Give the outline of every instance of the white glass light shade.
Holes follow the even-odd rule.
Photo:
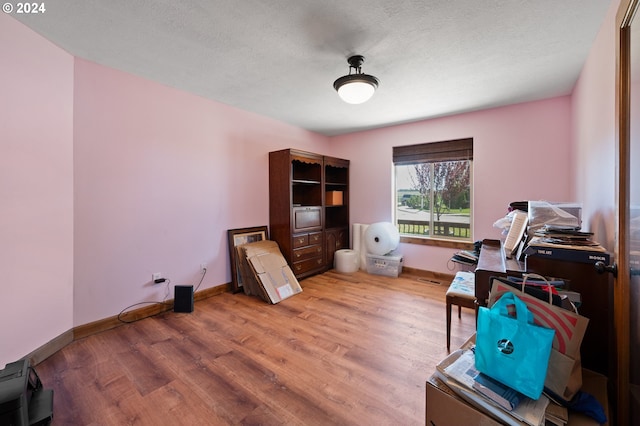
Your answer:
[[[338,92],[340,98],[345,102],[351,104],[360,104],[365,102],[372,97],[379,84],[378,78],[362,73],[361,66],[364,61],[364,57],[360,55],[355,55],[348,58],[349,68],[349,74],[336,79],[333,85],[334,89]]]
[[[375,91],[375,87],[371,83],[362,81],[351,81],[344,84],[337,89],[339,95],[342,100],[350,104],[360,104],[365,102],[371,98]]]

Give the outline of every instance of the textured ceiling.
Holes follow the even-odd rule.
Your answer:
[[[58,0],[47,3],[43,15],[11,15],[73,55],[323,134],[332,135],[568,94],[572,90],[611,1],[599,0],[188,0]],[[349,72],[346,58],[355,53],[366,57],[362,70],[379,78],[380,86],[372,100],[359,106],[342,103],[331,85],[335,79]]]

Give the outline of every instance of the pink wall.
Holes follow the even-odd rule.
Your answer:
[[[567,167],[570,162],[570,97],[562,97],[542,101],[522,104],[390,127],[373,131],[357,133],[331,138],[334,155],[351,159],[351,220],[355,223],[370,223],[380,221],[391,221],[394,202],[392,183],[392,147],[396,146],[469,137],[474,137],[473,194],[474,221],[473,226],[473,239],[500,238],[500,232],[492,226],[496,220],[505,216],[510,202],[524,200],[574,201],[571,197],[571,180],[568,176]],[[439,272],[450,272],[448,260],[456,250],[429,246],[401,244],[399,251],[404,254],[405,266]]]
[[[50,43],[6,14],[0,14],[0,271],[2,271],[0,321],[0,368],[26,355],[48,341],[72,328],[73,304],[73,135],[72,131],[73,97],[73,57]]]
[[[1,175],[0,269],[4,272],[3,300],[11,300],[0,311],[0,365],[26,354],[74,326],[109,317],[137,302],[163,299],[166,286],[150,284],[152,272],[162,272],[174,284],[196,284],[201,262],[210,269],[202,289],[230,281],[226,236],[226,229],[268,224],[268,151],[292,147],[351,159],[351,221],[365,223],[392,219],[391,150],[393,146],[473,136],[475,143],[474,180],[474,239],[500,236],[491,224],[506,213],[506,206],[513,200],[541,199],[583,202],[587,224],[607,223],[612,206],[613,140],[613,25],[616,13],[609,14],[572,98],[565,97],[425,121],[330,139],[179,91],[68,55],[7,15],[0,15],[0,89]],[[447,261],[454,250],[402,244],[406,266],[448,273]],[[26,302],[37,315],[24,316],[21,302]],[[609,236],[608,225],[603,226],[605,236]]]
[[[631,82],[631,88],[630,111],[631,109],[630,135],[631,139],[630,144],[630,158],[629,160],[631,165],[640,165],[640,81]],[[630,204],[635,214],[640,214],[640,168],[636,167],[630,167]],[[635,227],[640,226],[639,220],[636,216]],[[630,217],[633,221],[634,216]]]
[[[173,298],[173,285],[197,284],[200,277],[200,263],[207,263],[208,272],[201,289],[230,282],[227,240],[227,229],[253,226],[268,225],[268,151],[292,147],[327,154],[329,149],[328,138],[239,110],[77,58],[75,64],[74,168],[75,178],[75,261],[74,325],[79,325],[114,315],[133,303],[163,300],[168,286],[151,283],[152,272],[160,272],[171,279],[169,298]]]
[[[616,14],[619,4],[619,0],[612,2],[602,27],[594,43],[576,86],[572,98],[572,119],[574,154],[574,170],[572,186],[576,197],[584,203],[583,220],[586,228],[595,233],[595,238],[609,250],[614,251],[616,212],[616,173],[615,154],[616,150],[615,97],[616,62],[615,50]]]

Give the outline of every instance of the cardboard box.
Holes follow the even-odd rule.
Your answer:
[[[582,374],[583,384],[581,390],[595,397],[602,406],[608,419],[610,418],[608,402],[608,392],[607,394],[608,381],[607,377],[596,372],[582,368]],[[589,417],[584,414],[573,411],[569,411],[569,419],[567,425],[570,426],[594,426],[599,424],[595,420]],[[605,423],[606,425],[610,423]]]
[[[488,414],[478,409],[461,398],[435,374],[426,381],[426,425],[489,425],[493,426],[502,424]],[[583,385],[582,390],[594,396],[602,405],[608,419],[609,413],[607,391],[607,377],[595,372],[582,368]],[[569,410],[567,426],[594,426],[599,425],[595,420],[581,413]],[[460,348],[467,349],[475,343],[475,333]],[[439,366],[448,360],[444,359]]]
[[[330,206],[336,206],[343,205],[343,192],[341,191],[328,191],[326,192],[325,201],[325,205]]]
[[[403,257],[395,252],[392,252],[386,255],[380,255],[366,254],[366,268],[368,273],[378,275],[393,277],[397,277],[402,273]]]
[[[492,426],[503,424],[477,409],[460,398],[438,378],[433,375],[426,383],[426,425],[442,426],[447,425]],[[609,418],[606,388],[606,377],[583,369],[583,375],[585,382],[584,391],[593,395],[602,403],[607,416]],[[598,424],[595,420],[583,414],[569,410],[567,426],[597,426]]]
[[[267,240],[246,244],[239,246],[244,254],[241,266],[241,272],[243,272],[243,286],[247,286],[248,294],[255,294],[270,303],[274,304],[303,291],[295,276],[280,251],[278,244],[273,241]],[[251,269],[253,276],[249,276],[247,269],[247,264]]]
[[[239,266],[239,279],[241,282],[243,291],[246,295],[258,297],[266,302],[270,302],[268,296],[264,288],[260,284],[246,256],[246,251],[243,244],[236,246],[237,257]]]
[[[502,424],[492,418],[476,409],[462,400],[437,377],[433,376],[426,383],[426,425],[445,426],[449,425],[490,426],[498,426]]]

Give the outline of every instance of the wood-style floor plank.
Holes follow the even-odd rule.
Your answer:
[[[331,271],[302,281],[303,292],[275,305],[241,294],[224,293],[196,302],[194,313],[168,312],[75,341],[35,367],[46,387],[54,389],[54,425],[162,425],[191,424],[222,425],[226,424],[351,425],[423,425],[425,416],[425,381],[433,372],[436,364],[446,356],[445,299],[446,285],[433,285],[407,273],[396,279],[362,273],[343,275]],[[452,348],[462,344],[475,330],[474,312],[463,309],[462,320],[452,315]]]

